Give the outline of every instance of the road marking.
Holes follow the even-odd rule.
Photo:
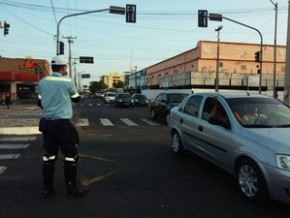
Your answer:
[[[114,125],[109,119],[105,118],[101,118],[100,120],[103,126],[114,126]]]
[[[4,173],[7,168],[6,166],[0,166],[0,174]]]
[[[0,138],[0,141],[32,141],[36,139],[36,137],[2,137],[4,138]]]
[[[97,156],[91,156],[83,154],[79,154],[79,157],[83,158],[92,159],[100,161],[109,162],[114,163],[118,163],[118,161],[113,160]]]
[[[76,126],[82,127],[87,126],[89,126],[89,122],[87,118],[80,118],[77,123]]]
[[[0,144],[0,149],[23,149],[29,147],[29,144]]]
[[[18,153],[14,154],[0,154],[0,160],[14,159],[19,158],[20,154],[16,154]]]
[[[139,119],[142,121],[150,125],[154,126],[158,126],[161,124],[159,124],[147,119]]]
[[[127,118],[121,118],[120,120],[126,124],[126,125],[131,126],[137,126],[139,125]]]
[[[97,176],[93,178],[85,178],[81,180],[82,185],[88,186],[92,184],[108,177],[113,175],[113,173],[109,172],[109,173],[102,175]]]

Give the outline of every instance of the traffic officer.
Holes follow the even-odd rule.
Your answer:
[[[77,151],[78,139],[78,135],[77,131],[70,121],[73,115],[72,102],[79,102],[80,97],[74,84],[70,78],[64,77],[67,73],[67,63],[59,56],[52,58],[51,63],[52,74],[42,79],[39,83],[38,89],[39,93],[39,100],[38,104],[43,110],[42,120],[40,120],[39,129],[42,133],[43,137],[43,145],[44,149],[42,173],[43,173],[44,190],[44,194],[48,195],[54,193],[53,182],[54,172],[55,166],[54,166],[58,156],[58,150],[60,149],[63,155],[65,180],[67,188],[67,195],[79,196],[83,196],[87,193],[77,187],[77,167],[78,155]]]

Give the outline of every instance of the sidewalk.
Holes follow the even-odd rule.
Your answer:
[[[11,108],[7,109],[6,105],[0,105],[0,135],[24,135],[41,134],[38,130],[38,125],[42,112],[40,108],[37,105],[33,104],[20,104],[14,103],[9,107]]]

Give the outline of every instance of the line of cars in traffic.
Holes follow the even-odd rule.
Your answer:
[[[135,105],[144,106],[148,106],[149,101],[145,95],[137,93],[135,93],[132,95],[129,93],[124,93],[107,92],[97,91],[94,95],[98,98],[102,98],[106,104],[114,104],[115,107],[134,107]]]

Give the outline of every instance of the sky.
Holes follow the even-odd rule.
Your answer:
[[[71,52],[75,64],[73,69],[79,74],[91,74],[91,81],[98,81],[100,76],[110,72],[122,73],[134,69],[140,70],[150,66],[188,50],[195,48],[197,43],[202,40],[217,41],[216,29],[221,25],[220,41],[244,43],[255,43],[259,44],[261,40],[259,34],[254,30],[224,19],[222,22],[214,21],[208,21],[208,28],[198,28],[198,10],[208,10],[208,13],[217,13],[223,16],[255,28],[261,32],[263,39],[263,43],[273,45],[275,28],[275,15],[274,4],[278,3],[277,45],[286,45],[287,40],[288,0],[245,0],[241,1],[227,0],[181,0],[177,1],[171,0],[55,0],[0,0],[0,19],[3,27],[4,21],[10,24],[9,34],[4,37],[4,29],[0,29],[0,53],[1,57],[18,58],[24,58],[28,56],[33,58],[50,60],[56,53],[56,37],[57,27],[59,23],[60,39],[65,43],[65,52],[64,57],[68,60],[69,52],[68,37],[72,37]],[[107,11],[71,17],[59,22],[66,15],[88,11],[108,9],[112,6],[126,7],[126,4],[135,4],[137,8],[137,16],[136,23],[126,23],[125,15],[111,14]],[[94,58],[94,64],[87,64],[79,63],[78,58],[82,56],[89,56]]]

